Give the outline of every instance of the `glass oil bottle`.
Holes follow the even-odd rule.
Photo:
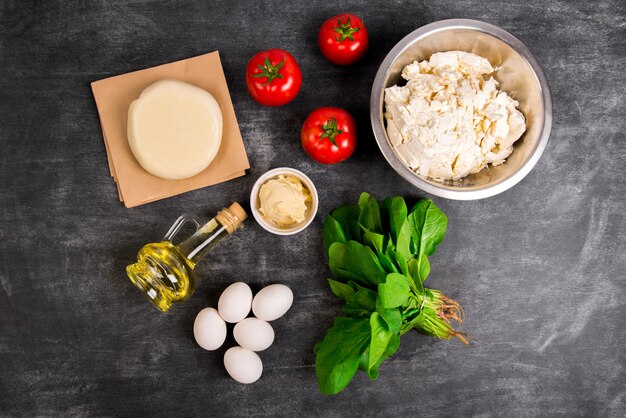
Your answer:
[[[220,241],[234,232],[247,217],[246,211],[237,203],[233,203],[230,207],[221,210],[215,217],[205,224],[195,215],[187,214],[183,215],[177,219],[161,242],[147,244],[141,248],[137,257],[139,261],[126,267],[127,274],[131,281],[149,301],[158,309],[163,312],[167,311],[173,303],[186,300],[193,294],[195,287],[195,280],[193,271],[197,263]],[[187,221],[195,224],[197,229],[194,234],[178,245],[172,243],[173,238]]]

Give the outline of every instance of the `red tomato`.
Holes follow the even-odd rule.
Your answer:
[[[368,47],[368,35],[365,26],[360,18],[351,14],[344,13],[333,17],[324,22],[320,30],[318,38],[318,44],[322,53],[330,62],[340,65],[351,65],[361,58],[365,53]]]
[[[247,65],[246,76],[246,82],[250,94],[258,103],[269,106],[280,106],[288,103],[294,99],[299,92],[302,82],[302,77],[300,69],[294,57],[288,52],[281,49],[272,49],[259,52],[253,56]]]
[[[323,164],[334,164],[345,160],[351,156],[355,150],[357,141],[356,130],[356,123],[350,114],[343,109],[330,107],[324,107],[313,111],[304,122],[301,133],[302,146],[312,159]]]

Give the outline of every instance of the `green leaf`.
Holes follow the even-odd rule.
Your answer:
[[[379,262],[377,257],[370,248],[355,241],[349,241],[345,249],[343,261],[344,263],[342,268],[351,272],[374,286],[384,281],[387,274]],[[336,243],[331,246],[331,251],[338,244]]]
[[[369,344],[368,346],[364,352],[363,352],[359,361],[358,369],[367,373],[368,371],[369,350]]]
[[[398,251],[405,259],[409,259],[412,255],[410,250],[411,232],[407,219],[407,208],[404,199],[400,197],[394,197],[383,200],[383,206],[388,213],[389,219],[389,232],[396,251]]]
[[[370,289],[357,285],[353,282],[349,282],[348,286],[352,288],[354,292],[353,296],[346,300],[346,304],[342,308],[345,315],[352,317],[369,317],[376,309],[376,304],[377,296],[376,292]]]
[[[443,212],[430,200],[420,200],[413,208],[408,217],[414,247],[413,251],[415,258],[419,258],[422,254],[431,255],[435,252],[437,246],[444,238],[448,222],[447,218]]]
[[[347,241],[343,228],[340,223],[335,220],[332,216],[327,216],[324,221],[323,228],[323,241],[325,250],[327,254],[331,245],[336,242],[340,242],[346,245]]]
[[[388,309],[397,307],[406,304],[410,295],[410,285],[406,276],[396,273],[391,273],[387,275],[385,282],[378,285],[378,295],[384,308]]]
[[[371,195],[370,194],[366,192],[362,192],[359,197],[358,204],[359,206],[366,205],[371,197]]]
[[[381,233],[382,229],[380,213],[380,208],[378,202],[367,193],[363,192],[360,197],[358,205],[360,209],[360,213],[358,221],[359,225],[369,231]]]
[[[390,339],[388,343],[384,353],[379,359],[374,367],[366,370],[368,375],[371,380],[376,380],[379,375],[379,368],[382,363],[389,357],[395,353],[398,349],[400,345],[400,336],[397,334],[393,334]],[[367,357],[369,357],[369,347],[364,354],[367,353]]]
[[[343,244],[339,242],[336,242],[330,245],[328,252],[329,258],[329,266],[332,272],[337,276],[336,269],[343,269],[345,265],[345,258],[347,250],[347,245]]]
[[[420,264],[417,259],[412,258],[407,264],[408,268],[408,275],[415,285],[419,293],[422,294],[424,293],[423,280],[420,275]],[[427,258],[425,255],[422,255],[422,259]]]
[[[384,252],[385,242],[385,236],[371,231],[366,231],[363,235],[363,243],[371,248],[374,252]]]
[[[396,242],[396,251],[400,253],[406,260],[412,257],[412,254],[410,249],[411,237],[411,229],[409,223],[406,217],[400,228]]]
[[[335,277],[339,281],[344,281],[346,282],[350,280],[363,284],[375,285],[368,282],[368,280],[357,272],[351,271],[348,265],[348,245],[336,242],[330,246],[328,253],[329,253],[329,266]]]
[[[376,367],[377,362],[384,354],[388,344],[391,338],[394,333],[390,331],[386,322],[376,311],[370,316],[371,338],[369,348],[368,371]]]
[[[398,269],[388,256],[380,252],[376,254],[378,258],[380,263],[387,273],[396,272],[394,273],[399,273]]]
[[[408,216],[406,203],[402,197],[394,197],[386,201],[388,206],[389,219],[390,227],[390,234],[397,247],[397,243],[398,239],[401,229],[405,222]]]
[[[366,372],[371,380],[376,380],[379,375],[379,368],[382,363],[389,357],[395,353],[398,349],[400,345],[400,335],[394,334],[390,339],[384,354],[380,357],[376,364],[373,368],[369,369],[368,365],[369,355],[369,346],[363,353],[360,360],[358,369]]]
[[[348,301],[352,299],[355,293],[355,291],[350,285],[346,284],[330,279],[328,279],[329,284],[333,292],[336,296]]]
[[[372,288],[365,286],[362,285],[357,282],[351,280],[346,283],[349,285],[356,291],[364,289],[368,289],[370,290],[377,289],[377,286],[372,289]]]
[[[354,240],[361,241],[361,230],[358,224],[358,220],[360,213],[360,207],[357,205],[345,205],[334,210],[331,215],[343,228],[347,240]]]
[[[390,341],[387,347],[386,353],[385,353],[387,358],[388,357],[394,354],[398,349],[400,345],[400,340],[399,335],[394,335],[390,340]]]
[[[428,258],[426,254],[422,254],[422,255],[418,261],[419,261],[419,277],[422,284],[424,283],[430,272],[430,263]]]
[[[388,227],[390,224],[390,217],[389,212],[391,204],[391,198],[387,198],[379,203],[379,209],[381,220],[381,224],[383,229],[383,233],[386,233],[391,239],[392,236]]]
[[[407,268],[407,258],[406,258],[400,253],[396,251],[392,250],[388,251],[390,258],[394,261],[398,268],[403,274],[407,274],[408,269]]]
[[[396,308],[388,309],[384,308],[379,298],[377,298],[376,303],[376,310],[383,318],[387,324],[390,331],[394,333],[398,333],[402,324],[403,319],[400,310]]]
[[[338,268],[333,271],[338,281],[342,281],[346,282],[351,281],[359,283],[362,285],[366,285],[373,286],[365,280],[359,276],[347,270],[340,268]]]
[[[352,379],[358,368],[360,359],[370,342],[371,326],[368,318],[355,318],[337,317],[324,338],[317,346],[316,359],[316,373],[320,390],[323,394],[336,394],[345,388]]]
[[[374,291],[367,289],[362,289],[354,293],[353,300],[356,304],[362,308],[372,312],[376,310],[376,305],[377,295]]]
[[[369,318],[371,314],[371,311],[366,310],[352,302],[346,304],[342,306],[342,310],[344,314],[348,317],[359,318]]]

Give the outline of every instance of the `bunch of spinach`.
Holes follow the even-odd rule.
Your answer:
[[[414,328],[420,333],[446,339],[455,336],[467,344],[464,334],[455,330],[450,324],[451,319],[461,322],[461,309],[458,303],[437,290],[425,288],[423,284],[430,271],[429,257],[444,238],[448,222],[444,213],[430,200],[420,200],[409,212],[403,197],[387,198],[380,204],[365,191],[360,197],[357,205],[342,206],[334,210],[324,221],[324,246],[328,256],[330,269],[335,278],[327,280],[334,294],[344,300],[343,316],[336,317],[333,324],[322,341],[315,345],[317,378],[321,393],[336,394],[347,386],[358,369],[364,371],[372,380],[378,377],[380,365],[399,348],[401,335]]]

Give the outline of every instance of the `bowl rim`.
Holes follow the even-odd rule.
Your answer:
[[[317,213],[319,200],[317,190],[312,180],[304,173],[296,169],[288,167],[278,167],[268,171],[263,174],[255,181],[250,194],[250,207],[254,218],[261,227],[271,233],[278,235],[292,235],[300,232],[309,226],[314,219]],[[261,185],[271,178],[275,177],[282,174],[293,175],[303,182],[304,186],[308,189],[311,194],[311,214],[309,218],[291,229],[282,229],[273,225],[266,221],[260,213],[257,206],[258,195],[260,190]]]
[[[413,31],[400,40],[388,53],[377,71],[372,87],[370,102],[370,118],[375,139],[384,157],[394,170],[410,183],[422,190],[436,196],[454,200],[475,200],[491,197],[509,189],[521,181],[534,167],[545,150],[551,132],[552,118],[552,103],[550,91],[547,79],[538,61],[521,41],[508,32],[494,25],[481,21],[469,19],[447,19],[425,25]],[[427,182],[400,161],[389,144],[385,130],[381,106],[384,89],[383,82],[391,66],[404,50],[417,40],[429,34],[450,29],[463,29],[479,31],[492,36],[507,44],[512,48],[529,64],[539,83],[544,110],[544,119],[539,139],[528,159],[520,168],[509,177],[493,185],[477,190],[452,190],[444,185],[437,186]]]

